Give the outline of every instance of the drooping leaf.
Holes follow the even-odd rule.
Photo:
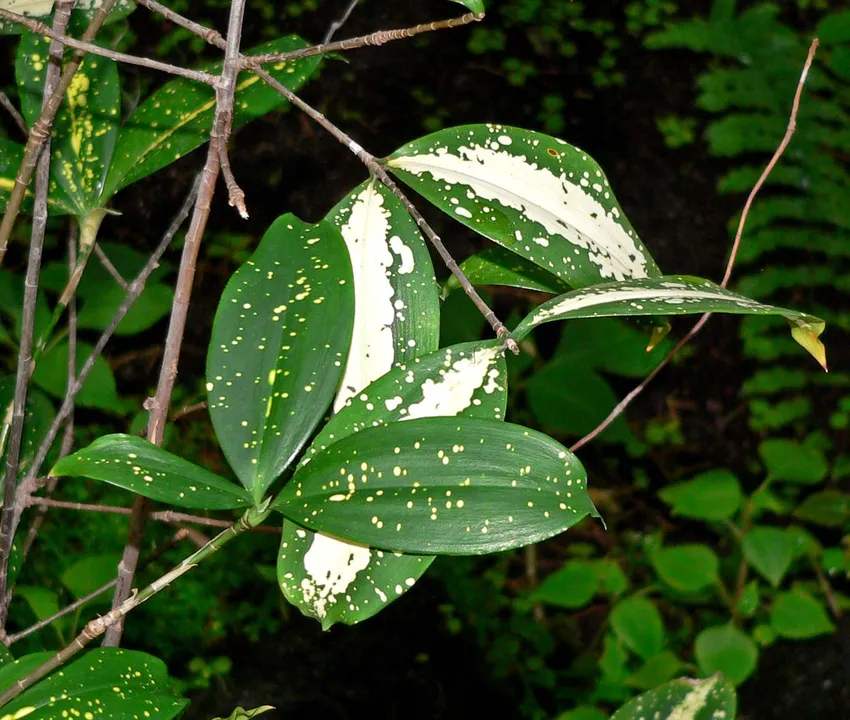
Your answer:
[[[737,699],[734,688],[719,673],[703,680],[678,679],[646,692],[629,701],[612,716],[610,720],[644,720],[648,718],[680,718],[684,720],[732,720],[736,717]]]
[[[547,577],[533,593],[533,601],[571,609],[579,608],[589,603],[598,590],[599,584],[599,578],[596,569],[589,563],[579,560],[572,560],[565,563],[563,567]]]
[[[642,658],[646,660],[658,654],[663,648],[665,641],[665,633],[664,624],[660,614],[654,603],[646,597],[640,596],[631,596],[620,601],[612,609],[609,620],[613,631],[623,644]]]
[[[828,617],[822,603],[805,590],[796,589],[791,591],[777,594],[771,609],[770,622],[772,628],[779,635],[786,638],[798,640],[811,638],[832,632],[835,628],[833,624]]]
[[[158,659],[140,652],[109,648],[92,650],[35,684],[3,707],[4,718],[27,718],[31,720],[54,720],[67,717],[85,718],[88,712],[92,717],[115,718],[143,717],[149,720],[169,720],[181,714],[188,701],[173,694],[165,664]],[[53,652],[42,652],[29,655],[0,667],[0,688],[5,689],[24,677],[53,656]]]
[[[794,543],[792,538],[782,529],[766,526],[755,526],[749,530],[744,538],[742,546],[747,561],[766,579],[777,588],[790,567],[794,554]]]
[[[733,625],[729,624],[704,629],[697,635],[694,645],[694,652],[701,672],[707,676],[721,671],[724,677],[736,686],[741,684],[755,671],[758,659],[758,648],[749,636]]]
[[[551,321],[595,317],[699,314],[710,312],[757,315],[780,315],[817,345],[799,343],[825,368],[825,351],[817,338],[824,330],[824,322],[816,317],[795,311],[763,304],[724,289],[708,280],[686,276],[664,276],[651,278],[604,284],[571,292],[547,301],[533,310],[513,332],[515,339],[521,340],[536,326]],[[800,343],[799,332],[794,338]]]
[[[136,436],[112,434],[97,439],[89,446],[61,459],[50,471],[51,476],[80,476],[103,481],[155,500],[185,508],[215,510],[251,506],[252,498],[244,489],[194,464]]]
[[[207,362],[207,389],[211,419],[223,451],[243,486],[259,501],[266,490],[292,462],[324,414],[337,387],[349,347],[354,313],[353,283],[347,249],[340,232],[325,222],[309,226],[290,214],[281,216],[270,226],[254,254],[229,280],[216,312]]]
[[[404,145],[389,157],[387,166],[419,193],[460,222],[557,276],[571,287],[581,287],[606,281],[657,276],[661,273],[622,212],[599,165],[584,152],[560,140],[536,132],[498,125],[469,125],[446,129]]]
[[[425,418],[367,429],[337,442],[315,456],[287,484],[273,505],[298,524],[355,542],[402,552],[438,554],[478,554],[518,547],[550,537],[571,527],[585,516],[597,514],[586,492],[584,470],[576,458],[552,439],[529,429],[496,421],[460,418]]]
[[[354,282],[355,314],[350,353],[333,408],[338,412],[346,401],[397,364],[437,349],[439,340],[439,300],[429,252],[414,222],[399,201],[380,183],[373,179],[360,185],[330,212],[325,220],[339,229],[345,241],[351,262]]]
[[[121,105],[121,99],[117,63],[106,58],[90,55],[83,60],[54,119],[52,134],[51,179],[59,184],[75,206],[75,214],[84,215],[102,206],[101,193],[117,142]],[[50,40],[27,31],[22,36],[17,56],[16,73],[23,115],[31,128],[40,114]]]
[[[823,453],[816,449],[803,447],[800,443],[791,440],[779,438],[771,438],[759,444],[759,453],[766,467],[769,479],[780,481],[804,484],[818,484],[826,477],[829,467]]]
[[[739,480],[726,469],[715,469],[700,474],[690,480],[674,484],[663,489],[658,493],[660,498],[671,507],[671,514],[710,521],[721,521],[732,517],[740,505],[742,498],[742,493]]]
[[[456,416],[501,419],[504,415],[507,397],[505,364],[500,340],[483,343],[470,343],[445,349],[407,362],[384,375],[348,401],[320,432],[306,453],[303,464],[330,445],[363,429],[409,419],[443,416]],[[411,587],[432,562],[431,556],[388,553],[315,533],[285,520],[278,566],[278,577],[284,595],[299,608],[320,620],[326,629],[335,622],[354,623],[366,619]]]
[[[215,110],[215,92],[210,86],[179,77],[166,84],[139,105],[122,127],[103,193],[108,198],[122,188],[166,166],[208,141]],[[235,96],[233,126],[237,128],[285,103],[284,98],[252,73],[241,73],[238,79]],[[320,61],[318,56],[267,65],[266,71],[290,90],[297,91],[315,71]],[[282,53],[308,47],[308,42],[294,35],[277,39],[256,48],[246,54]],[[220,63],[206,69],[214,74],[220,72]]]
[[[698,592],[719,582],[719,560],[715,552],[708,546],[701,544],[683,544],[659,548],[649,554],[651,563],[661,579],[672,588],[681,592]]]
[[[474,286],[487,285],[505,286],[556,294],[562,294],[570,288],[555,276],[532,262],[502,247],[486,248],[467,259],[459,266],[467,278]],[[444,285],[444,295],[461,288],[460,284],[455,276],[451,275]]]

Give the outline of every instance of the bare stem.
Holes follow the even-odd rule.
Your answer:
[[[805,63],[795,93],[789,120],[784,137],[749,194],[739,221],[730,256],[727,262],[721,286],[725,288],[729,283],[750,209],[757,194],[785,151],[796,129],[796,120],[805,83],[819,43],[818,39],[814,38],[811,43]],[[610,425],[669,363],[678,353],[702,328],[712,314],[706,312],[694,325],[685,336],[659,364],[652,373],[625,397],[598,426],[574,444],[569,450],[575,452],[594,439]]]
[[[348,5],[340,17],[332,22],[327,31],[322,41],[323,45],[329,44],[335,35],[343,26],[348,20],[350,16],[361,0],[350,0]]]
[[[24,118],[9,98],[5,92],[0,91],[0,105],[9,113],[16,125],[26,137],[28,134],[28,129]]]

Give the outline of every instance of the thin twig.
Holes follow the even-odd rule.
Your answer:
[[[28,130],[25,119],[12,102],[5,92],[0,91],[0,104],[10,115],[18,128],[23,132],[24,136],[28,136]]]
[[[94,247],[94,251],[103,266],[110,275],[123,290],[126,291],[129,285],[111,261],[98,242]]]
[[[53,30],[44,23],[30,17],[25,16],[0,8],[0,18],[24,26],[36,34],[45,36],[57,41],[63,45],[82,52],[107,58],[116,62],[134,65],[182,77],[205,84],[211,85],[215,83],[217,77],[206,72],[189,69],[148,58],[123,53],[106,48],[84,40],[79,40]]]
[[[245,200],[245,194],[239,185],[232,170],[226,144],[225,142],[220,142],[218,146],[219,148],[219,159],[223,176],[228,194],[228,203],[230,207],[235,207],[240,215],[241,219],[248,219],[249,215]],[[229,135],[229,131],[221,134]]]
[[[65,66],[58,83],[38,119],[30,130],[22,161],[15,179],[15,184],[9,196],[0,227],[0,267],[4,259],[11,233],[21,209],[23,201],[45,141],[50,137],[52,123],[68,89],[85,55],[84,51],[76,50]],[[81,39],[89,43],[94,40],[116,0],[105,0],[90,22]]]
[[[44,240],[48,215],[47,204],[50,175],[50,137],[43,144],[43,151],[37,162],[34,205],[29,254],[25,282],[16,381],[13,404],[12,422],[10,426],[6,462],[4,502],[0,524],[0,536],[9,538],[8,546],[4,545],[6,551],[0,560],[0,633],[4,633],[8,609],[7,597],[9,552],[14,536],[14,519],[19,509],[16,503],[18,467],[33,349],[34,323]],[[42,110],[46,107],[59,81],[63,56],[63,47],[57,42],[52,40],[49,50],[49,58],[42,100]],[[58,32],[64,32],[70,19],[73,4],[68,0],[64,0],[57,5],[54,22]]]
[[[819,43],[818,39],[814,38],[811,43],[803,70],[799,79],[793,102],[789,120],[785,134],[780,144],[749,194],[739,221],[730,256],[727,262],[721,286],[725,288],[730,280],[748,215],[754,199],[786,149],[796,129],[796,120],[805,83]],[[706,312],[694,325],[684,337],[650,374],[650,375],[626,396],[597,427],[570,447],[570,451],[575,452],[594,439],[609,426],[669,363],[678,353],[702,328],[712,314]]]
[[[246,0],[232,0],[228,25],[225,53],[221,74],[216,85],[216,109],[210,134],[210,144],[190,227],[186,237],[178,275],[159,379],[155,396],[146,403],[149,414],[147,438],[152,444],[161,445],[179,360],[191,296],[197,259],[220,169],[220,148],[226,145],[232,122],[240,46]],[[150,503],[147,498],[139,496],[135,502],[127,542],[118,571],[118,579],[113,600],[114,613],[129,599]],[[103,645],[107,647],[118,647],[123,630],[123,614],[107,630]]]
[[[337,19],[332,22],[325,35],[322,41],[323,46],[330,43],[334,36],[343,26],[348,20],[350,16],[361,0],[351,0],[342,15]]]
[[[190,405],[186,406],[171,414],[170,421],[173,422],[186,416],[207,408],[209,403],[206,401],[201,401]]]

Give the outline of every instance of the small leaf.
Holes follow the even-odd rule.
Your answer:
[[[644,720],[648,718],[681,718],[681,720],[731,720],[736,717],[737,699],[733,686],[718,675],[702,680],[678,679],[644,693],[629,701],[612,716],[611,720]]]
[[[30,720],[54,720],[58,718],[85,717],[86,708],[93,708],[98,716],[105,718],[124,718],[143,717],[149,720],[170,720],[179,716],[189,702],[168,691],[171,684],[165,664],[156,658],[140,652],[109,648],[92,650],[35,684],[3,707],[4,718],[26,718]],[[6,689],[29,674],[53,656],[53,652],[39,652],[0,666],[0,689]]]
[[[617,603],[611,611],[609,621],[614,632],[623,644],[642,658],[647,660],[658,654],[663,648],[665,641],[665,631],[663,621],[655,605],[648,599],[642,596],[632,596]]]
[[[662,580],[672,588],[681,592],[692,593],[717,584],[719,580],[719,559],[712,549],[703,544],[683,544],[659,549],[650,554],[650,559],[654,568]]]
[[[155,500],[186,508],[215,510],[244,507],[252,504],[251,496],[240,487],[190,462],[168,452],[136,436],[114,434],[101,437],[85,448],[60,460],[50,472],[51,476],[81,476],[103,481]]]
[[[828,473],[828,464],[822,453],[815,449],[806,448],[796,441],[777,438],[771,438],[759,444],[759,453],[766,467],[769,481],[783,481],[809,485],[821,483]]]
[[[408,143],[390,156],[386,166],[439,208],[468,227],[545,269],[573,288],[607,281],[660,275],[660,271],[624,215],[608,185],[608,181],[598,164],[581,150],[555,138],[537,132],[493,124],[452,127]]]
[[[570,288],[555,276],[532,262],[506,249],[498,247],[484,249],[461,263],[460,268],[469,281],[475,286],[488,285],[504,286],[555,294],[562,294]],[[460,281],[452,274],[444,285],[444,295],[461,288]]]
[[[827,527],[842,527],[850,518],[850,495],[836,490],[826,490],[811,494],[792,512],[795,518]]]
[[[597,572],[588,562],[577,560],[572,560],[565,563],[563,567],[547,577],[534,592],[532,596],[533,601],[571,609],[582,607],[590,602],[598,589],[599,581]]]
[[[779,315],[785,317],[792,326],[803,329],[815,338],[822,333],[825,325],[823,320],[800,312],[763,304],[727,290],[705,279],[686,276],[663,276],[597,285],[567,293],[543,303],[532,311],[513,332],[514,339],[521,340],[534,328],[544,323],[560,320],[597,317],[620,317],[699,314],[711,312],[752,315]],[[805,348],[823,365],[820,355],[804,344]]]
[[[597,573],[600,589],[607,594],[614,597],[620,596],[628,590],[629,584],[629,580],[617,562],[609,559],[595,561],[592,564]]]
[[[624,685],[642,690],[654,688],[672,679],[682,671],[684,664],[676,654],[669,650],[664,650],[650,658],[634,673],[624,679]]]
[[[214,321],[207,362],[207,388],[210,416],[223,451],[242,485],[251,492],[256,503],[292,462],[324,415],[336,390],[350,344],[354,307],[351,268],[345,244],[337,229],[324,222],[309,226],[292,215],[283,215],[271,225],[254,254],[229,280],[219,304]]]
[[[558,534],[588,515],[597,515],[585,488],[586,473],[576,457],[547,436],[525,428],[496,421],[460,418],[424,418],[363,430],[332,445],[299,470],[274,502],[274,507],[298,524],[357,543],[402,552],[437,554],[479,554],[523,546]]]
[[[241,707],[237,707],[227,718],[216,718],[213,720],[250,720],[275,708],[267,705],[250,710],[246,710]]]
[[[127,120],[120,134],[103,192],[106,199],[122,188],[166,166],[207,142],[212,125],[215,108],[215,91],[208,85],[182,78],[178,78],[166,84],[141,103]],[[255,74],[246,72],[239,75],[235,95],[233,127],[237,128],[256,118],[264,115],[285,102],[284,98],[266,84]],[[297,91],[317,69],[320,59],[316,56],[267,65],[265,70],[290,90]],[[307,42],[296,36],[286,36],[260,46],[246,54],[261,54],[293,51],[309,46]],[[206,69],[217,74],[221,67],[220,62]]]
[[[773,629],[779,635],[786,638],[798,640],[811,638],[820,635],[831,633],[835,628],[829,619],[821,602],[816,599],[809,593],[800,589],[796,589],[789,592],[779,593],[776,597],[772,606],[770,622]]]
[[[794,545],[793,541],[786,532],[778,528],[766,526],[756,526],[747,532],[743,542],[743,550],[748,562],[766,579],[777,588],[790,567],[794,553]]]
[[[759,584],[757,580],[753,580],[745,585],[738,599],[738,614],[742,617],[751,617],[755,614],[759,607]]]
[[[759,653],[758,648],[751,639],[734,625],[730,624],[703,629],[696,637],[694,651],[701,672],[707,676],[721,671],[724,677],[737,686],[742,684],[755,671]]]
[[[688,481],[677,483],[663,489],[658,493],[660,498],[671,507],[671,514],[710,521],[721,521],[732,517],[740,506],[742,495],[740,484],[735,476],[722,468],[705,472]]]

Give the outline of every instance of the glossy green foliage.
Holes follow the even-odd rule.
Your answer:
[[[117,649],[96,649],[88,652],[27,690],[3,707],[4,718],[29,718],[33,720],[53,720],[66,717],[86,718],[86,713],[106,718],[120,718],[143,717],[152,720],[169,720],[180,715],[189,702],[172,693],[166,666],[162,661],[144,653]],[[53,653],[43,652],[26,656],[12,663],[0,665],[0,688],[7,688],[51,658]]]
[[[597,514],[586,492],[584,469],[575,457],[552,439],[530,430],[497,421],[447,418],[424,418],[361,431],[330,446],[298,472],[275,501],[274,506],[299,524],[373,547],[417,553],[478,554],[522,546],[562,532],[586,516]]]
[[[477,13],[484,13],[485,9],[483,0],[453,0],[451,1],[462,5],[467,8],[470,12]]]
[[[530,261],[504,248],[497,247],[486,249],[470,257],[459,266],[473,286],[492,285],[511,287],[555,294],[560,294],[568,290],[568,286],[552,274]],[[444,285],[444,295],[460,288],[460,284],[455,276],[451,275]]]
[[[642,720],[646,718],[679,718],[691,720],[735,720],[737,707],[737,698],[733,687],[720,674],[702,680],[678,679],[636,697],[621,708],[612,716],[611,720]]]
[[[214,510],[244,507],[251,504],[252,498],[246,490],[136,436],[115,434],[103,436],[87,447],[61,459],[51,470],[51,476],[80,476],[100,480],[155,500],[186,508]]]
[[[252,257],[232,277],[226,287],[215,317],[207,364],[207,388],[210,415],[220,443],[239,480],[257,502],[295,458],[323,416],[337,388],[349,348],[353,322],[353,287],[351,267],[343,237],[328,223],[309,225],[288,214],[277,219],[269,228]]]
[[[166,84],[141,103],[124,123],[102,194],[107,198],[124,187],[166,166],[205,143],[209,136],[215,111],[215,93],[211,87],[179,77]],[[239,75],[235,96],[233,124],[236,128],[279,107],[285,99],[251,72]],[[266,71],[290,90],[297,91],[317,69],[321,58],[315,56],[268,65]],[[306,41],[295,36],[288,36],[257,47],[245,54],[281,53],[308,47]],[[210,73],[220,72],[220,63],[207,68]]]
[[[446,129],[404,145],[389,157],[387,167],[453,218],[551,273],[571,287],[583,287],[601,282],[661,275],[659,269],[622,212],[599,165],[584,152],[560,140],[542,134],[500,125],[470,125]]]

